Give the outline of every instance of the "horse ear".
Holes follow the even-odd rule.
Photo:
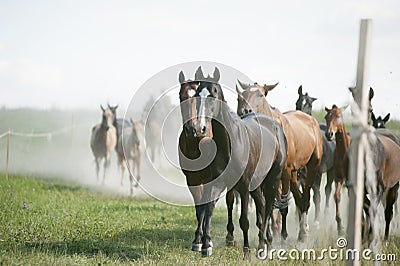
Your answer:
[[[105,110],[101,104],[100,107],[103,112],[105,111]]]
[[[371,100],[374,96],[374,89],[373,91],[372,87],[370,87],[369,92],[369,100]]]
[[[371,111],[371,118],[374,123],[376,120],[376,118],[373,111]]]
[[[181,84],[185,82],[185,77],[183,71],[180,71],[179,76],[179,83]]]
[[[216,66],[213,74],[213,81],[217,83],[219,81],[220,77],[220,72],[218,68]]]
[[[268,91],[270,91],[276,87],[279,83],[278,81],[278,83],[271,85],[264,85],[265,94],[267,94]]]
[[[325,107],[325,111],[328,112],[332,111],[327,107]]]
[[[201,66],[199,66],[195,73],[195,80],[200,81],[204,80],[205,78],[201,68]]]
[[[386,123],[390,118],[390,113],[389,113],[384,117],[383,121]]]
[[[355,94],[356,87],[354,86],[355,87],[350,87],[348,88],[354,98]]]
[[[250,86],[242,82],[238,79],[239,80],[237,80],[240,86],[243,90],[247,90]]]
[[[312,102],[313,102],[319,98],[310,97],[311,101]]]
[[[302,96],[302,85],[300,85],[298,89],[298,95],[301,96]]]
[[[239,96],[242,96],[242,92],[240,90],[237,85],[235,85],[236,89],[236,93],[237,92]]]

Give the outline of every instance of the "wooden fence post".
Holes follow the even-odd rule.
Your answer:
[[[364,195],[364,171],[365,167],[364,162],[366,144],[367,140],[366,135],[362,129],[368,125],[367,119],[368,115],[368,90],[366,85],[367,73],[368,52],[369,48],[370,30],[372,22],[370,19],[362,19],[360,26],[359,46],[357,66],[357,71],[356,88],[354,98],[361,112],[361,121],[357,121],[353,122],[353,130],[358,133],[352,138],[352,143],[350,147],[350,159],[348,187],[349,193],[349,202],[348,225],[347,232],[348,242],[347,249],[357,250],[362,254],[361,232]],[[360,266],[360,260],[354,259],[349,259],[346,263],[346,265]]]

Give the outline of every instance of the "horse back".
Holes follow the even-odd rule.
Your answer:
[[[322,137],[317,120],[311,116],[300,111],[290,111],[283,113],[282,119],[282,125],[288,144],[288,151],[287,164],[294,164],[296,169],[300,168],[302,166],[307,164],[313,154],[319,161],[322,157]]]
[[[374,151],[379,153],[378,156],[380,157],[383,164],[382,166],[377,165],[378,169],[384,169],[382,174],[382,180],[385,189],[392,188],[400,179],[400,147],[391,137],[383,135],[377,135],[377,136],[380,143],[382,144],[384,151],[378,150]]]

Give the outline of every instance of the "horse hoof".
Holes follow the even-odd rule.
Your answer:
[[[258,249],[257,254],[257,258],[261,260],[265,260],[267,257],[268,253],[268,249],[267,244],[264,244],[264,248],[262,249]]]
[[[244,255],[243,259],[246,260],[250,260],[250,249],[247,247],[243,247],[243,251]]]
[[[201,249],[201,253],[203,257],[208,257],[212,255],[212,248],[211,246],[205,249]]]
[[[235,246],[235,241],[233,240],[228,240],[227,238],[226,242],[226,246],[228,247],[232,247]]]
[[[298,240],[300,242],[305,242],[303,241],[307,240],[308,235],[307,232],[303,231],[304,232],[300,231],[299,233]]]
[[[202,246],[201,242],[200,244],[198,244],[192,243],[191,247],[191,251],[199,252],[203,250],[201,248]]]

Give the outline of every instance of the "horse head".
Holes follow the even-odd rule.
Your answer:
[[[339,132],[343,132],[343,128],[345,127],[343,120],[342,113],[347,107],[347,105],[343,107],[340,108],[333,104],[332,109],[325,107],[325,111],[328,113],[325,115],[326,125],[327,125],[326,129],[325,134],[328,140],[332,140],[334,138],[335,134]]]
[[[196,123],[195,102],[196,99],[194,97],[196,93],[197,89],[199,85],[199,81],[186,80],[186,79],[184,74],[182,70],[179,74],[180,92],[179,91],[180,107],[183,125],[183,131],[187,137],[194,136],[195,132],[194,128]],[[200,66],[198,70],[199,72]]]
[[[298,93],[299,97],[297,101],[296,102],[296,110],[299,110],[310,115],[311,115],[312,109],[312,104],[317,98],[312,97],[308,95],[308,93],[303,94],[302,91],[302,85],[299,86]]]
[[[372,111],[371,114],[372,124],[374,128],[386,128],[385,124],[387,123],[390,117],[390,113],[389,113],[382,119],[381,115],[380,117],[379,115],[377,119]]]
[[[238,101],[237,114],[240,116],[253,112],[261,113],[267,102],[265,98],[267,96],[268,92],[275,88],[278,84],[278,83],[271,85],[265,85],[263,86],[256,83],[252,84],[246,84],[238,80],[238,82],[243,91],[241,91],[236,85],[236,90],[238,94]]]
[[[205,79],[201,72],[201,76],[196,75],[196,79],[200,77],[200,82],[195,95],[196,99],[196,103],[195,103],[197,118],[196,117],[195,134],[196,137],[205,137],[211,128],[211,120],[217,118],[221,111],[221,107],[223,102],[225,101],[221,86],[218,82],[220,78],[220,74],[218,69],[216,66],[213,77],[208,76]]]
[[[115,116],[113,111],[109,108],[105,109],[102,105],[100,105],[102,112],[102,121],[101,126],[107,130],[112,126],[115,120]]]

